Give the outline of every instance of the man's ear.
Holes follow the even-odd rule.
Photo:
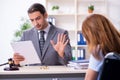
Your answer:
[[[48,14],[46,12],[44,15],[44,18],[47,18],[48,16]]]

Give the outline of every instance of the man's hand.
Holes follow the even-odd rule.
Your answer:
[[[64,34],[58,34],[57,42],[56,45],[52,39],[51,42],[51,43],[54,49],[58,52],[59,56],[63,58],[64,56],[64,51],[65,47],[67,44],[69,40],[66,40],[66,35]]]
[[[20,62],[25,60],[25,58],[21,55],[18,54],[20,53],[14,53],[13,58],[15,64],[20,64]]]

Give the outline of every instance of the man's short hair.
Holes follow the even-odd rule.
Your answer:
[[[34,3],[33,6],[32,4],[28,10],[28,14],[31,13],[36,12],[34,11],[39,11],[40,13],[44,15],[46,13],[46,9],[45,8],[42,4],[38,3]]]

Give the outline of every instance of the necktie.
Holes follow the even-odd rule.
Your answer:
[[[45,41],[44,35],[45,31],[40,31],[39,34],[39,43],[41,54],[42,56],[42,53]]]

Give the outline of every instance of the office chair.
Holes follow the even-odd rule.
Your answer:
[[[120,54],[117,54],[113,52],[110,53],[105,56],[105,58],[103,64],[102,71],[100,75],[100,79],[98,80],[120,80]]]

